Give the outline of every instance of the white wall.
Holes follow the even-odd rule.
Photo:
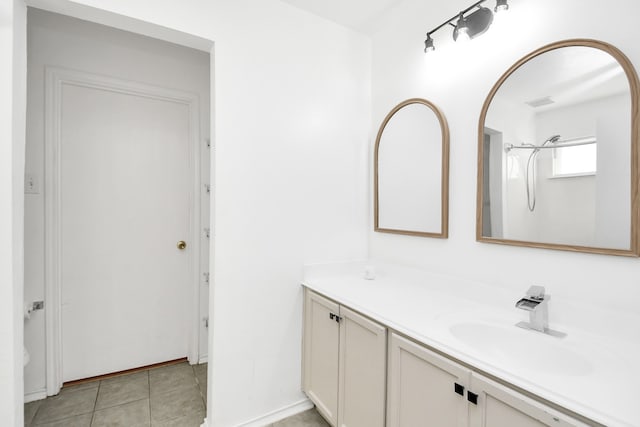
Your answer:
[[[629,100],[627,96],[622,102],[611,99],[606,111],[600,118],[597,124],[596,138],[608,145],[605,149],[603,145],[598,147],[597,164],[598,173],[596,187],[597,202],[595,215],[596,219],[595,239],[602,247],[623,247],[629,244],[629,237],[626,231],[630,225],[629,210],[630,202],[627,196],[630,192],[629,180],[630,162],[627,161],[628,144],[630,128],[625,116],[628,112]],[[621,163],[625,167],[620,167]]]
[[[227,25],[216,39],[216,130],[215,275],[213,357],[210,361],[213,371],[210,407],[214,426],[230,426],[288,405],[304,397],[300,390],[302,293],[299,285],[304,263],[364,258],[366,254],[367,182],[367,135],[370,125],[370,44],[364,37],[282,4],[257,1],[225,1],[213,26],[224,21]]]
[[[552,175],[552,150],[546,150],[538,155],[538,181],[536,210],[532,216],[537,224],[535,228],[536,234],[542,241],[555,243],[564,242],[581,245],[602,247],[629,248],[630,200],[630,164],[629,160],[630,140],[630,98],[626,93],[560,108],[538,114],[536,118],[537,145],[553,134],[559,134],[565,139],[592,136],[596,137],[598,154],[597,174],[593,176],[549,179]],[[558,204],[551,201],[563,201]]]
[[[450,203],[450,238],[445,240],[400,236],[370,232],[370,251],[373,258],[422,267],[434,271],[472,278],[509,289],[514,295],[514,301],[532,284],[544,285],[552,296],[551,321],[571,321],[575,313],[567,308],[572,301],[638,314],[640,261],[635,258],[608,256],[488,244],[475,241],[477,149],[477,129],[481,107],[492,86],[509,67],[524,55],[545,44],[564,39],[584,37],[603,40],[617,46],[630,58],[636,69],[640,69],[640,46],[637,42],[640,32],[634,22],[640,11],[640,3],[632,0],[617,0],[605,3],[594,0],[581,1],[527,0],[511,1],[507,19],[495,23],[489,31],[465,46],[449,42],[450,31],[442,30],[436,34],[436,51],[426,55],[421,52],[426,32],[468,5],[469,1],[430,2],[407,0],[388,17],[373,38],[373,126],[377,128],[385,115],[399,100],[417,96],[429,99],[441,108],[448,119],[451,132]]]
[[[302,401],[300,382],[302,300],[300,286],[303,264],[366,257],[367,180],[367,138],[370,128],[370,43],[365,37],[275,0],[222,0],[218,2],[129,0],[112,1],[86,0],[76,2],[40,0],[31,2],[82,18],[113,22],[128,28],[146,27],[130,17],[215,41],[214,133],[215,145],[215,220],[213,240],[215,255],[213,305],[213,340],[210,344],[209,421],[212,426],[234,426]],[[123,15],[125,19],[100,12],[100,8]]]
[[[23,396],[22,348],[23,332],[21,307],[23,282],[23,193],[25,116],[26,102],[25,98],[26,42],[26,7],[18,0],[0,2],[0,344],[0,419],[5,426],[23,426],[22,400]]]
[[[44,152],[45,66],[60,67],[173,89],[196,94],[200,101],[200,135],[203,141],[209,137],[209,99],[210,59],[208,53],[171,44],[37,9],[30,9],[28,16],[28,127],[26,135],[26,171],[34,177],[39,187],[39,193],[25,195],[25,281],[24,298],[27,302],[45,300],[44,217]],[[45,311],[35,311],[25,325],[25,343],[31,355],[31,362],[25,369],[25,391],[28,401],[42,396],[45,386]],[[203,351],[206,357],[206,330],[201,322]],[[201,291],[207,299],[206,288]],[[203,153],[208,154],[205,147]]]

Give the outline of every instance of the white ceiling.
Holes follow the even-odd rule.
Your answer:
[[[375,21],[388,10],[403,2],[405,0],[281,0],[289,4],[342,25],[364,33],[371,32],[371,23]]]
[[[536,107],[536,112],[544,111],[616,94],[629,93],[629,83],[623,69],[613,56],[602,50],[585,47],[569,47],[551,51],[534,58],[515,71],[503,84],[496,95],[515,104],[521,104],[547,97],[551,98],[555,103],[542,107]]]

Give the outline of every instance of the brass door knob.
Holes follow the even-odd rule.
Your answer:
[[[184,250],[186,247],[186,242],[184,241],[179,241],[177,244],[177,248],[181,250]]]

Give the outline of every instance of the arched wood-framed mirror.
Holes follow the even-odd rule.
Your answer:
[[[530,53],[518,61],[505,72],[491,90],[483,106],[479,121],[476,232],[476,239],[481,242],[626,256],[640,256],[639,229],[640,215],[639,184],[640,86],[637,74],[631,62],[619,49],[607,43],[589,39],[572,39],[549,44]]]
[[[376,138],[374,154],[374,230],[379,232],[438,238],[448,238],[448,186],[449,164],[449,132],[447,122],[442,112],[430,101],[419,98],[413,98],[402,102],[393,108],[382,122]]]

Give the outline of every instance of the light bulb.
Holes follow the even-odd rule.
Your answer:
[[[425,45],[424,51],[425,53],[434,51],[435,49],[433,39],[429,36],[431,35],[427,34],[427,38],[424,43]]]
[[[460,13],[459,18],[456,24],[456,35],[455,40],[458,42],[466,42],[470,40],[469,29],[464,17],[462,13]]]
[[[494,9],[495,12],[497,13],[506,11],[509,9],[509,5],[507,4],[507,0],[496,0],[496,5]]]
[[[470,38],[467,27],[463,27],[458,29],[456,42],[466,42],[470,41]]]

